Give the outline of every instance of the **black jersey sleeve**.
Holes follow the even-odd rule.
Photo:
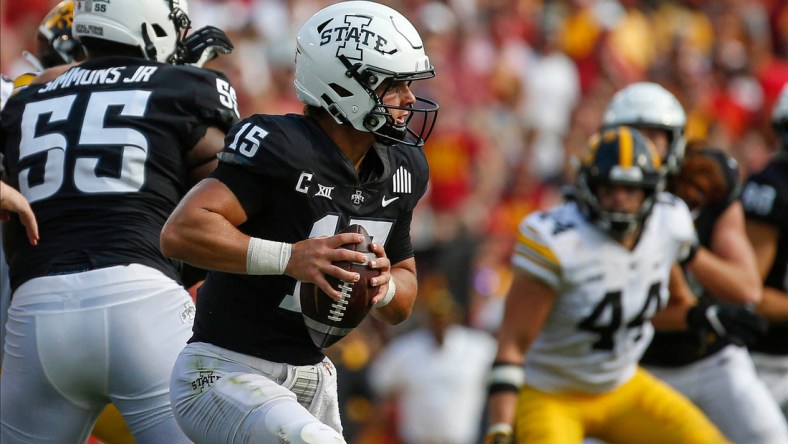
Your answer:
[[[191,98],[181,106],[184,111],[194,113],[196,117],[195,125],[189,133],[189,137],[185,141],[186,146],[194,146],[205,134],[208,127],[214,126],[226,133],[239,119],[235,89],[225,75],[217,71],[188,66],[171,67],[180,71],[179,81],[184,83],[191,90],[179,96]]]
[[[249,117],[239,122],[230,129],[225,138],[225,147],[219,155],[219,164],[212,177],[219,179],[232,190],[248,215],[256,214],[265,204],[265,190],[271,182],[280,179],[290,167],[287,161],[288,147],[295,143],[308,144],[294,131],[287,131],[287,126],[279,116],[258,115]]]
[[[221,129],[226,132],[239,121],[240,116],[238,110],[236,91],[226,76],[221,72],[195,67],[182,67],[194,72],[202,80],[194,83],[195,93],[195,105],[204,121]]]
[[[770,164],[762,171],[751,176],[745,184],[742,194],[742,200],[747,218],[764,222],[779,228],[788,227],[788,176],[788,161],[775,161]]]
[[[410,234],[410,227],[412,219],[412,211],[398,219],[392,230],[391,237],[386,248],[386,253],[392,265],[396,264],[402,261],[413,257],[414,255]]]

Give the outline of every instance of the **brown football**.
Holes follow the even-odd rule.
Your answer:
[[[315,345],[321,348],[329,347],[341,339],[361,323],[371,308],[370,300],[377,293],[377,288],[370,285],[370,280],[380,274],[379,270],[370,268],[364,264],[341,261],[333,264],[348,271],[359,273],[360,277],[359,281],[354,283],[345,282],[331,276],[326,276],[327,281],[336,289],[342,293],[342,299],[337,301],[331,298],[316,285],[312,283],[302,283],[300,293],[301,308],[304,320],[311,338]],[[353,224],[338,233],[360,233],[365,237],[361,243],[344,245],[340,247],[368,254],[369,261],[377,256],[368,249],[372,240],[367,232],[361,225]]]

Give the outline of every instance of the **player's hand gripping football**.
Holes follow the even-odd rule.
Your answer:
[[[285,270],[285,274],[303,282],[313,282],[324,292],[333,299],[340,300],[341,296],[340,292],[331,285],[325,277],[329,275],[346,282],[357,282],[360,278],[358,273],[349,271],[334,265],[335,263],[352,262],[363,264],[368,262],[367,256],[363,253],[341,248],[345,244],[357,244],[364,241],[364,237],[357,233],[340,233],[329,237],[325,236],[307,239],[293,244],[290,260]]]
[[[229,54],[235,48],[226,33],[220,29],[213,26],[205,26],[191,33],[182,41],[182,45],[177,64],[192,64],[200,67],[205,63],[213,59],[219,54]]]
[[[700,304],[691,308],[687,314],[687,323],[692,328],[712,332],[740,346],[751,345],[755,343],[766,334],[767,324],[763,317],[745,307],[732,305],[712,304]]]

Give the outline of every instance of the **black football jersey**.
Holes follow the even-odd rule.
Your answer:
[[[727,340],[717,336],[689,330],[679,331],[671,331],[656,330],[653,338],[641,360],[642,364],[664,367],[684,366],[714,354],[731,343]],[[718,163],[726,178],[726,198],[718,204],[705,206],[693,212],[694,221],[699,243],[706,248],[710,248],[714,226],[716,222],[726,209],[739,198],[741,181],[739,178],[738,167],[735,161],[723,152],[719,150],[708,149],[703,152]],[[712,303],[717,301],[690,275],[686,275],[694,293],[699,296],[701,300]]]
[[[17,249],[10,262],[10,277],[13,288],[34,277],[130,263],[149,265],[178,280],[177,264],[163,257],[159,248],[160,231],[167,218],[189,186],[184,156],[205,133],[208,126],[215,126],[227,131],[238,119],[234,89],[223,74],[204,69],[168,65],[137,58],[112,57],[87,61],[70,69],[48,84],[28,86],[11,97],[2,112],[0,148],[9,177],[30,202],[38,221],[41,237],[39,245],[31,248],[21,230],[15,244]]]
[[[778,244],[775,259],[764,283],[765,286],[779,289],[783,291],[788,291],[788,154],[783,152],[768,164],[765,169],[751,176],[746,182],[742,196],[746,217],[772,225],[779,230]],[[767,339],[751,349],[767,353],[788,355],[788,322],[770,322]]]
[[[426,190],[429,172],[423,151],[413,147],[375,145],[365,157],[358,173],[345,155],[311,118],[293,114],[282,116],[255,115],[240,122],[228,133],[218,167],[212,175],[233,190],[246,212],[249,219],[238,228],[252,237],[291,243],[322,235],[332,235],[351,224],[363,225],[374,241],[383,244],[393,265],[413,256],[409,230],[414,207]],[[299,295],[301,283],[288,276],[253,276],[210,271],[197,296],[197,312],[192,341],[209,342],[228,349],[273,361],[298,365],[315,364],[324,358],[323,352],[312,343],[302,318]]]

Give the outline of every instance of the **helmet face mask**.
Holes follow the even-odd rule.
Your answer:
[[[616,239],[632,234],[644,224],[650,214],[658,192],[664,189],[665,178],[661,166],[661,161],[652,144],[636,129],[628,127],[618,127],[593,136],[588,144],[586,154],[582,160],[577,183],[579,192],[578,201],[582,211],[590,221]],[[638,209],[632,213],[603,207],[600,203],[599,194],[600,188],[620,186],[639,189],[644,192],[644,198]]]
[[[686,115],[681,105],[672,93],[658,84],[650,82],[637,82],[629,85],[616,93],[607,108],[603,118],[603,128],[610,128],[623,125],[639,128],[651,128],[665,131],[668,136],[668,150],[662,159],[664,167],[667,173],[672,174],[678,173],[683,161],[685,148],[684,129],[686,125]]]
[[[139,48],[146,59],[167,62],[172,59],[181,43],[182,38],[191,26],[187,13],[186,0],[143,0],[107,2],[95,2],[91,0],[76,0],[72,32],[77,39],[88,37],[110,41]]]
[[[383,99],[392,86],[401,82],[408,83],[434,77],[435,72],[424,51],[423,44],[416,30],[408,20],[396,11],[384,5],[365,1],[351,1],[338,3],[324,8],[307,21],[299,31],[297,40],[295,85],[298,97],[304,104],[323,108],[331,114],[337,123],[348,124],[360,131],[373,133],[379,142],[387,144],[401,143],[413,146],[422,146],[433,128],[438,109],[436,102],[415,96],[415,103],[407,106],[387,105]],[[391,111],[408,113],[404,125],[396,123]]]

